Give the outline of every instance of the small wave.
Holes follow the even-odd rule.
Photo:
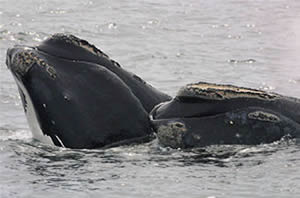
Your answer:
[[[31,132],[25,129],[14,129],[10,127],[12,126],[0,126],[0,139],[1,141],[16,140],[28,140],[32,138]]]
[[[182,156],[179,160],[185,165],[206,164],[206,165],[210,164],[221,167],[244,166],[251,166],[260,165],[264,163],[267,158],[265,157],[272,155],[278,151],[283,150],[288,148],[292,145],[296,145],[299,140],[290,138],[288,135],[280,140],[270,144],[250,145],[214,145],[206,147],[196,148],[183,151],[188,153]]]
[[[110,23],[107,25],[108,29],[117,29],[117,27],[118,27],[116,23]]]
[[[257,62],[255,59],[249,59],[241,60],[233,59],[229,59],[228,62],[233,64],[246,63],[251,64]]]
[[[48,35],[44,33],[34,32],[29,31],[27,32],[12,32],[6,29],[0,31],[0,40],[8,41],[12,41],[16,43],[17,44],[29,43],[36,42],[40,42],[46,39]]]

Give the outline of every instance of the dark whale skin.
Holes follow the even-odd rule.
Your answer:
[[[72,35],[56,34],[36,47],[18,46],[8,49],[6,63],[17,83],[26,115],[31,103],[33,107],[34,115],[43,136],[49,137],[55,145],[71,148],[99,148],[149,139],[153,132],[149,122],[148,112],[156,105],[164,101],[171,100],[170,96],[158,91],[133,74],[123,69],[117,63],[91,44]]]
[[[198,147],[219,144],[245,144],[252,145],[275,142],[284,137],[298,138],[300,135],[300,99],[284,96],[274,93],[270,93],[259,90],[251,89],[229,85],[221,85],[198,82],[200,83],[190,84],[180,89],[176,97],[170,101],[157,105],[150,114],[150,119],[153,127],[156,132],[161,144],[175,148],[185,148]]]

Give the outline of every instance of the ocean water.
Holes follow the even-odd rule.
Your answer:
[[[234,146],[213,146],[189,150],[180,150],[161,147],[156,140],[146,144],[119,147],[103,150],[74,150],[48,146],[33,140],[26,121],[15,83],[5,64],[6,49],[17,44],[34,45],[42,41],[50,35],[58,32],[71,33],[89,41],[116,60],[125,68],[137,74],[152,85],[165,92],[174,96],[179,88],[185,84],[200,81],[228,84],[257,88],[300,98],[300,2],[296,0],[270,0],[266,1],[220,0],[163,0],[159,1],[149,0],[105,0],[101,1],[91,0],[66,1],[51,0],[0,0],[0,198],[23,197],[117,197],[205,198],[236,197],[284,197],[295,198],[300,196],[300,147],[296,140],[283,140],[272,144],[253,146],[238,145]]]

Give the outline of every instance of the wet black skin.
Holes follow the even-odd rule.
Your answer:
[[[205,99],[197,97],[185,96],[176,96],[173,100],[166,102],[156,110],[155,114],[156,118],[186,117],[202,117],[214,115],[224,113],[243,108],[252,107],[258,107],[271,110],[274,112],[278,112],[283,115],[290,118],[296,122],[300,123],[300,100],[296,98],[283,96],[278,94],[274,94],[274,98],[270,99],[250,97],[233,98],[221,100]]]
[[[156,105],[162,102],[171,100],[172,98],[166,94],[159,91],[148,84],[142,79],[136,75],[122,68],[118,63],[111,59],[105,54],[94,46],[89,44],[92,47],[90,48],[96,50],[103,55],[101,56],[91,53],[83,48],[66,41],[66,40],[71,39],[75,40],[83,44],[88,44],[87,42],[76,37],[72,35],[56,34],[46,40],[39,45],[37,49],[42,52],[59,57],[63,57],[65,59],[88,62],[99,64],[112,72],[118,76],[131,90],[134,95],[139,99],[145,110],[149,113],[154,107]]]
[[[170,97],[158,91],[123,69],[106,57],[97,57],[85,50],[81,51],[77,45],[70,48],[69,44],[63,45],[62,42],[58,45],[47,40],[36,48],[29,49],[33,54],[55,70],[55,75],[50,75],[46,68],[36,63],[28,66],[24,65],[14,65],[14,59],[19,54],[27,50],[29,47],[18,46],[8,50],[6,62],[17,82],[25,110],[28,99],[23,94],[25,88],[29,94],[34,106],[40,126],[44,134],[51,137],[54,144],[58,146],[64,146],[70,148],[98,148],[121,143],[135,141],[149,137],[153,132],[150,126],[148,115],[148,111],[153,106],[163,101],[170,99]],[[28,67],[26,72],[20,72],[20,68],[25,68]],[[56,56],[55,49],[59,51],[59,56]],[[71,51],[72,57],[67,54]],[[118,73],[114,73],[117,69]]]
[[[269,143],[279,140],[284,137],[300,137],[300,99],[274,94],[254,97],[245,95],[238,97],[226,98],[222,100],[202,97],[192,92],[188,94],[179,94],[173,99],[169,96],[160,92],[135,75],[125,70],[118,64],[98,49],[85,41],[70,35],[56,34],[37,46],[32,48],[17,46],[8,50],[6,63],[16,80],[25,111],[29,97],[33,103],[39,124],[44,134],[50,137],[55,145],[73,148],[99,148],[146,140],[150,137],[153,131],[157,133],[157,137],[162,145],[177,148],[186,148],[219,144],[254,144]],[[35,60],[44,60],[44,65],[39,61],[32,64],[18,64],[18,55],[29,50]],[[24,92],[28,92],[29,96],[25,96]]]
[[[294,138],[300,136],[300,103],[299,99],[283,96],[276,94],[276,98],[271,99],[253,98],[235,98],[220,100],[216,100],[202,99],[198,97],[191,97],[177,96],[172,100],[157,106],[150,114],[151,121],[155,131],[158,131],[159,127],[172,125],[174,130],[178,130],[182,129],[186,132],[180,134],[183,139],[175,144],[169,144],[171,141],[162,138],[163,144],[167,146],[186,148],[211,145],[216,144],[247,144],[252,145],[264,143],[270,143],[279,140],[285,136]],[[255,112],[260,115],[256,117],[251,116]],[[157,136],[160,140],[160,135]],[[270,116],[266,118],[265,115]]]

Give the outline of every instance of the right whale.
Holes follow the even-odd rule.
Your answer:
[[[119,64],[108,57],[105,53],[86,41],[72,35],[62,34],[55,34],[36,46],[15,46],[7,50],[6,64],[15,79],[28,123],[34,138],[43,142],[63,147],[81,149],[85,148],[90,149],[116,146],[136,142],[147,141],[152,138],[153,131],[150,124],[148,115],[155,105],[171,99],[171,97],[159,91],[134,74],[123,69]]]
[[[7,50],[6,64],[12,73],[17,85],[28,122],[35,139],[56,145],[71,148],[100,148],[147,141],[152,138],[152,132],[156,133],[161,145],[179,148],[199,147],[216,144],[253,144],[270,143],[285,137],[299,138],[300,130],[300,100],[298,99],[264,91],[227,85],[210,84],[201,82],[187,85],[179,90],[177,96],[173,98],[155,89],[133,73],[127,71],[96,47],[86,41],[72,35],[56,34],[36,46],[16,46]]]
[[[269,93],[264,91],[228,85],[222,85],[200,82],[199,83],[189,84],[181,88],[175,97],[170,101],[158,105],[150,112],[150,118],[154,131],[156,131],[160,144],[174,148],[185,148],[206,146],[216,144],[244,144],[251,145],[274,142],[279,140],[284,137],[298,138],[300,134],[300,100],[295,98],[283,96],[275,93]]]

